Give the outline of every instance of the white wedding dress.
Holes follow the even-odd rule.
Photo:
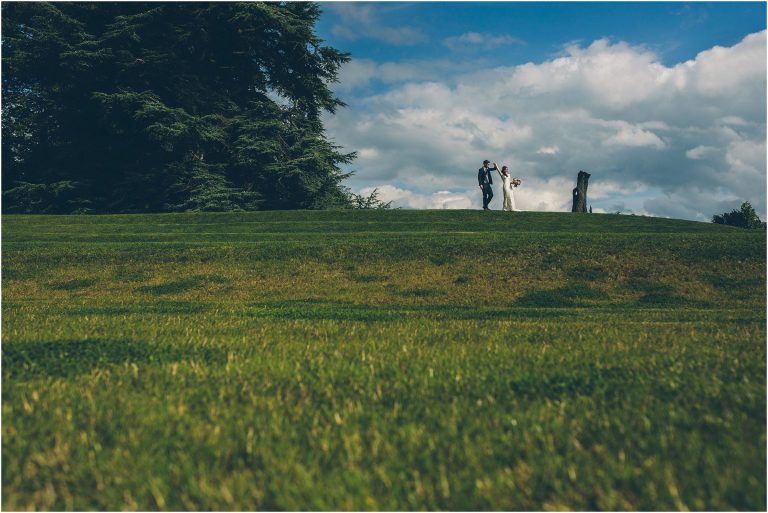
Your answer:
[[[511,183],[512,179],[512,175],[502,176],[503,196],[503,211],[521,211],[516,208],[514,197],[513,187]]]

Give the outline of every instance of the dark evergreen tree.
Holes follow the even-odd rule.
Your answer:
[[[54,3],[16,2],[2,4],[3,48],[3,208],[7,212],[129,212],[347,207],[350,198],[338,165],[352,161],[354,153],[343,153],[325,137],[320,115],[343,105],[328,88],[349,56],[325,45],[313,32],[321,10],[315,3]]]

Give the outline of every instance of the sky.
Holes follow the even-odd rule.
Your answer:
[[[316,30],[326,44],[351,54],[352,60],[343,66],[333,92],[348,105],[324,119],[328,137],[348,152],[355,151],[359,157],[344,169],[355,174],[344,183],[357,193],[366,194],[377,188],[382,199],[402,208],[481,208],[481,195],[476,172],[485,158],[508,166],[523,182],[515,197],[518,208],[536,211],[569,211],[578,170],[591,172],[588,200],[594,211],[667,217],[706,221],[749,200],[764,220],[766,216],[766,2],[679,3],[666,2],[325,2]],[[501,209],[501,191],[497,184],[492,208]]]

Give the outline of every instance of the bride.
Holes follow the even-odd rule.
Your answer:
[[[502,181],[503,195],[503,211],[522,211],[516,208],[514,197],[513,188],[518,186],[521,182],[519,178],[512,178],[509,173],[507,166],[503,166],[500,171],[495,161],[493,164]]]

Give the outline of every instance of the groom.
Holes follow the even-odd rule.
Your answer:
[[[493,197],[491,169],[489,168],[490,160],[483,160],[483,166],[478,171],[478,175],[479,187],[481,188],[483,196],[483,210],[489,210],[488,205]]]

